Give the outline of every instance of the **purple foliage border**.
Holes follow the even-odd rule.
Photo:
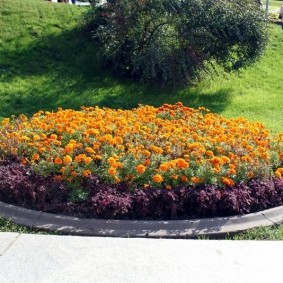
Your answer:
[[[231,187],[223,188],[213,185],[207,185],[196,187],[188,186],[175,188],[169,191],[162,189],[146,189],[135,187],[129,188],[126,184],[108,185],[100,181],[96,175],[89,178],[82,187],[88,192],[88,196],[82,201],[70,201],[70,189],[62,182],[56,182],[50,177],[45,178],[33,173],[27,166],[23,166],[14,160],[1,160],[0,165],[0,201],[39,211],[85,218],[137,220],[165,220],[222,217],[247,214],[282,205],[283,201],[283,180],[270,178],[265,180],[252,180],[247,183],[240,183]]]

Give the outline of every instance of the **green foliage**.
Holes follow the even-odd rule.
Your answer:
[[[236,235],[232,238],[233,240],[283,240],[283,226],[281,225],[274,225],[276,226],[264,227],[260,227],[253,229],[251,229]],[[227,237],[227,239],[231,239],[231,238]]]
[[[88,196],[88,192],[85,190],[81,188],[80,188],[78,183],[74,183],[76,184],[70,184],[72,188],[72,190],[70,194],[70,201],[73,202],[78,203],[76,202],[81,202],[87,199]]]
[[[195,0],[190,1],[170,0],[117,0],[109,1],[95,10],[93,22],[94,36],[99,41],[100,50],[107,64],[109,64],[117,74],[138,79],[145,82],[175,85],[184,84],[198,76],[199,71],[203,69],[206,61],[210,62],[216,61],[229,70],[243,67],[256,60],[262,53],[267,41],[266,17],[254,0],[235,1]]]

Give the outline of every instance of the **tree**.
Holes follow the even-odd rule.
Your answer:
[[[204,62],[216,61],[227,68],[233,69],[246,66],[257,59],[262,53],[267,41],[266,17],[254,0],[110,0],[95,10],[93,24],[94,28],[93,32],[106,64],[111,67],[116,74],[137,79],[149,83],[155,83],[175,85],[185,84],[197,75],[204,67]]]

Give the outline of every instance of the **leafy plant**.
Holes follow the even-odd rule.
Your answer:
[[[109,1],[95,10],[93,21],[94,37],[98,40],[101,52],[106,64],[110,65],[116,74],[140,80],[144,82],[175,85],[184,84],[198,76],[199,71],[204,69],[206,61],[216,61],[228,70],[239,68],[245,66],[258,58],[264,49],[267,40],[266,19],[264,14],[253,0],[236,1],[194,0],[190,1],[170,0],[116,0]]]

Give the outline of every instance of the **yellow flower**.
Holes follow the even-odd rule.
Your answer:
[[[72,157],[70,155],[66,155],[63,159],[64,164],[70,164],[72,161]]]
[[[116,163],[116,159],[113,157],[109,157],[107,160],[108,164],[112,166]]]

